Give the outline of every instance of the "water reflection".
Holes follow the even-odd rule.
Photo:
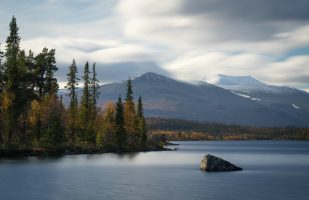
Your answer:
[[[159,200],[215,199],[224,200],[237,198],[241,200],[256,199],[306,199],[309,194],[309,142],[281,141],[225,141],[221,142],[205,141],[197,142],[179,142],[179,151],[155,152],[148,152],[120,154],[69,155],[56,158],[37,158],[33,157],[16,160],[0,160],[0,199],[21,200],[25,199],[38,200],[45,199],[49,200],[64,199],[72,200],[95,199],[135,199]],[[199,170],[199,162],[206,153],[210,153],[226,159],[244,168],[244,171],[227,173],[206,173]]]

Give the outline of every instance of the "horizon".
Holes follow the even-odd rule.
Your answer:
[[[149,73],[161,76],[165,76],[165,77],[173,79],[178,81],[182,81],[186,83],[193,84],[195,84],[196,81],[199,81],[214,85],[220,87],[220,84],[218,84],[214,81],[217,81],[217,77],[222,75],[223,76],[235,78],[251,78],[258,82],[260,82],[269,86],[288,87],[292,89],[297,89],[309,93],[309,90],[296,88],[288,85],[273,85],[262,82],[254,77],[250,76],[245,76],[247,75],[241,76],[231,76],[223,74],[217,74],[210,78],[211,79],[204,80],[206,79],[197,80],[191,79],[193,80],[184,80],[171,77],[170,76],[154,72],[149,71],[133,77],[129,77],[126,79],[115,80],[115,81],[101,83],[100,81],[99,85],[101,86],[114,83],[121,82],[126,82],[128,79],[129,78],[132,80],[134,80],[146,74],[150,74]],[[62,82],[60,83],[59,84],[59,89],[64,90],[65,90],[65,83],[67,82]],[[84,86],[80,85],[79,84],[79,88],[81,88]]]
[[[77,61],[80,73],[86,60],[97,63],[98,75],[101,82],[111,82],[137,76],[150,71],[181,80],[198,80],[218,74],[223,74],[231,76],[251,76],[267,84],[278,85],[284,85],[308,91],[309,87],[309,40],[307,36],[309,32],[309,15],[307,11],[308,2],[300,1],[274,1],[270,2],[254,0],[249,4],[239,0],[232,4],[227,1],[214,2],[210,1],[184,1],[176,0],[160,5],[153,1],[147,1],[138,0],[133,2],[108,0],[104,1],[91,1],[87,0],[69,1],[48,0],[20,2],[14,1],[1,2],[0,37],[1,48],[5,47],[5,40],[8,34],[8,25],[11,18],[15,14],[20,31],[22,48],[31,49],[37,54],[44,47],[56,49],[56,56],[59,69],[57,76],[60,84],[64,82],[67,69],[74,57]],[[252,12],[245,11],[239,16],[240,9],[251,10]],[[237,7],[242,4],[242,8]]]

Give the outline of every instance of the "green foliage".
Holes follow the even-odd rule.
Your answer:
[[[41,53],[36,56],[35,58],[34,73],[36,80],[36,85],[38,89],[38,94],[41,99],[43,99],[46,95],[50,94],[54,94],[57,92],[58,88],[57,80],[54,76],[55,73],[58,69],[56,65],[55,54],[55,49],[49,50],[46,48],[44,48]]]
[[[127,134],[127,136],[128,148],[132,149],[136,149],[139,148],[139,140],[138,121],[138,117],[136,112],[134,103],[133,98],[132,82],[130,78],[127,83],[127,89],[126,100],[124,106],[124,119],[125,119],[124,123],[124,127]]]
[[[2,85],[4,85],[3,89],[4,97],[2,98],[3,104],[3,109],[7,112],[3,124],[4,129],[3,138],[4,148],[11,148],[13,141],[13,134],[19,135],[19,131],[16,126],[18,122],[19,115],[24,112],[27,105],[28,99],[27,93],[24,89],[28,86],[25,80],[26,71],[25,62],[25,56],[24,51],[20,51],[20,38],[18,33],[18,29],[15,16],[14,15],[10,23],[10,34],[7,38],[6,42],[5,61],[3,65],[3,81]],[[6,104],[6,103],[9,97],[10,104]]]
[[[67,149],[99,149],[113,151],[134,151],[146,148],[147,138],[143,108],[141,97],[139,99],[138,105],[136,111],[133,95],[132,80],[128,79],[126,100],[124,104],[120,96],[116,104],[111,102],[107,104],[103,112],[97,107],[97,100],[100,95],[95,62],[92,67],[92,74],[90,71],[88,62],[85,64],[84,73],[82,77],[83,85],[83,91],[79,105],[77,92],[79,81],[77,67],[75,60],[70,64],[67,76],[68,81],[66,87],[70,101],[69,108],[64,108],[62,101],[62,97],[57,97],[58,85],[55,75],[58,69],[56,65],[55,53],[55,49],[44,48],[40,53],[36,55],[30,50],[27,55],[25,50],[20,50],[20,43],[19,30],[14,16],[10,24],[10,33],[6,41],[6,48],[4,53],[0,51],[0,149],[9,150],[50,150],[55,151]]]
[[[78,129],[78,106],[77,91],[78,83],[79,79],[77,75],[78,72],[77,67],[75,60],[74,59],[72,63],[69,67],[69,72],[67,75],[67,79],[68,81],[66,86],[65,87],[68,91],[67,95],[70,99],[70,103],[68,112],[67,127],[67,134],[69,142],[70,143],[74,143],[75,141]]]
[[[140,95],[138,102],[138,106],[137,111],[139,127],[137,128],[139,128],[140,142],[140,146],[141,148],[145,148],[146,147],[147,137],[147,133],[145,119],[143,109],[142,99]]]
[[[90,102],[91,116],[92,120],[95,120],[97,113],[97,99],[98,99],[100,94],[99,89],[100,88],[98,82],[99,84],[98,78],[97,80],[96,65],[94,62],[92,69],[92,77],[90,83],[91,81],[91,91],[90,96],[91,104]]]
[[[81,130],[79,134],[79,138],[78,138],[80,142],[87,145],[93,144],[95,143],[95,139],[94,126],[93,128],[94,122],[91,117],[92,112],[91,109],[91,102],[90,83],[91,85],[90,78],[89,64],[88,61],[85,65],[83,79],[84,84],[82,97],[81,98],[81,102],[79,116],[80,117],[79,122],[80,128]]]
[[[64,110],[63,106],[61,102],[56,95],[48,95],[42,104],[42,113],[41,111],[42,119],[42,134],[39,140],[39,145],[44,148],[51,149],[55,148],[56,149],[63,148],[63,146],[65,142],[65,137],[64,132],[65,134],[64,114]]]
[[[125,101],[128,102],[133,102],[134,97],[133,96],[132,81],[130,77],[127,82],[127,86],[126,97]]]
[[[116,129],[117,145],[120,150],[124,150],[126,148],[127,144],[127,136],[126,131],[124,127],[124,109],[122,101],[121,96],[119,96],[118,101],[116,105]]]
[[[116,128],[115,109],[114,104],[111,102],[109,102],[106,106],[106,107],[103,114],[103,120],[101,129],[96,139],[97,145],[100,147],[104,147],[105,149],[114,150],[116,149],[116,139],[117,141],[116,134]]]

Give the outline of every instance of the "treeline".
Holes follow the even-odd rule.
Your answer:
[[[309,140],[309,128],[293,127],[294,126],[282,127],[254,127],[234,125],[228,125],[220,123],[210,123],[204,122],[190,121],[178,119],[154,118],[147,118],[146,123],[150,133],[151,137],[155,138],[159,138],[169,140],[245,140],[252,139],[267,140],[271,139],[292,140]]]
[[[62,102],[62,95],[60,98],[57,94],[59,88],[55,74],[58,69],[56,65],[55,53],[55,49],[50,49],[44,48],[41,53],[36,55],[30,50],[28,53],[20,48],[20,37],[15,17],[13,17],[10,23],[10,33],[6,40],[5,51],[0,53],[0,150],[3,152],[17,150],[64,150],[91,149],[111,151],[131,151],[144,150],[150,147],[147,137],[141,96],[136,107],[133,97],[132,83],[130,79],[128,80],[126,97],[123,103],[120,95],[116,104],[110,102],[102,112],[97,106],[97,100],[99,96],[99,86],[97,77],[95,62],[90,70],[88,61],[85,65],[83,75],[80,80],[75,59],[69,67],[67,78],[68,79],[66,87],[70,101],[69,107],[65,108]],[[83,82],[83,87],[81,99],[77,99],[77,89],[79,81]]]

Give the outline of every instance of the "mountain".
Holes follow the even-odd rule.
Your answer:
[[[240,91],[249,93],[251,92],[255,92],[260,91],[258,92],[277,93],[275,94],[282,93],[293,93],[298,92],[307,93],[296,89],[283,86],[283,87],[271,85],[268,85],[259,81],[254,78],[250,76],[230,76],[219,74],[209,79],[211,80],[207,81],[222,88],[227,89],[233,91]]]
[[[258,101],[262,104],[276,109],[282,112],[287,113],[295,117],[303,118],[305,124],[309,124],[309,94],[304,91],[284,86],[279,86],[269,85],[261,82],[249,76],[234,76],[218,75],[216,81],[213,81],[214,84],[220,87],[228,90],[242,97],[250,99],[254,101]]]
[[[219,82],[228,85],[240,85],[244,86],[253,85],[250,89],[250,93],[241,90],[225,89],[221,84],[215,85],[204,82],[194,83],[190,83],[177,80],[159,74],[148,72],[132,80],[135,100],[141,95],[144,103],[145,115],[155,117],[177,118],[182,119],[214,122],[230,124],[248,125],[255,126],[285,126],[289,125],[302,126],[309,126],[309,110],[308,105],[304,105],[305,100],[309,101],[309,94],[292,90],[297,94],[294,98],[294,102],[289,105],[280,103],[281,96],[288,94],[268,93],[251,93],[253,88],[265,87],[268,86],[250,77],[243,78],[228,78]],[[119,95],[125,98],[126,81],[121,81],[108,84],[101,86],[100,90],[101,94],[98,102],[101,107],[108,101],[116,101]],[[270,101],[265,99],[273,99]]]

